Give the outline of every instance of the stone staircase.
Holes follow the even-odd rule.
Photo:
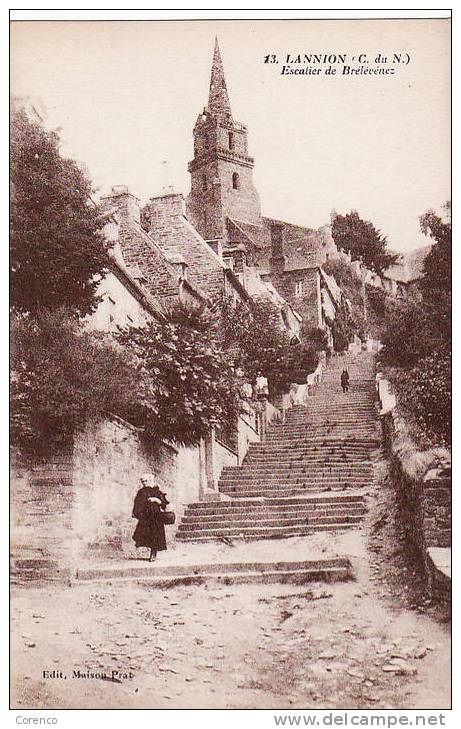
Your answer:
[[[323,381],[306,405],[295,406],[288,412],[285,424],[277,424],[271,427],[264,442],[252,444],[242,465],[223,468],[218,489],[230,499],[191,504],[186,511],[177,532],[177,539],[181,541],[207,541],[220,538],[239,539],[277,538],[308,535],[318,531],[334,531],[345,530],[360,524],[366,510],[363,493],[371,484],[373,477],[372,451],[379,446],[375,400],[373,356],[364,353],[355,357],[334,358],[325,372]],[[346,365],[351,379],[350,393],[343,394],[340,385],[340,372]]]

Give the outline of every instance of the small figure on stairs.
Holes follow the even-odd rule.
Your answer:
[[[347,369],[343,369],[342,373],[341,374],[341,385],[343,392],[343,393],[347,393],[349,389],[349,374]]]

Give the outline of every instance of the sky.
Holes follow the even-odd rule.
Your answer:
[[[125,184],[143,203],[169,186],[186,195],[191,187],[186,165],[193,155],[193,125],[207,101],[214,37],[218,36],[234,119],[249,126],[249,153],[255,158],[254,181],[261,197],[262,214],[315,228],[328,223],[332,209],[344,214],[354,208],[386,235],[391,248],[402,252],[430,242],[420,233],[418,217],[430,208],[437,209],[450,197],[450,31],[449,20],[408,20],[199,21],[45,22],[13,22],[11,28],[11,93],[40,102],[46,110],[46,126],[60,129],[63,154],[83,163],[100,196],[108,193],[112,185]],[[398,67],[394,76],[286,76],[280,73],[286,53],[367,54],[372,61],[378,54],[409,53],[410,64]],[[276,54],[280,64],[263,63],[266,54]]]

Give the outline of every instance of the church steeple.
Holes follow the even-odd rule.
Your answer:
[[[254,161],[248,151],[248,132],[246,126],[234,120],[232,116],[220,51],[217,39],[215,39],[208,104],[199,114],[193,130],[194,138],[194,157],[189,163],[188,168],[191,175],[191,191],[187,199],[187,213],[190,221],[205,240],[221,240],[224,246],[229,243],[226,220],[230,219],[257,225],[261,225],[261,217],[258,193],[254,187],[252,176]]]
[[[217,37],[216,36],[215,41],[209,92],[208,107],[209,113],[216,117],[223,116],[232,120],[232,115],[225,78],[224,69]]]

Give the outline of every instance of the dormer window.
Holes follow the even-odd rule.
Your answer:
[[[236,172],[234,172],[232,176],[232,186],[234,190],[239,190],[240,188],[240,181],[239,174]]]

